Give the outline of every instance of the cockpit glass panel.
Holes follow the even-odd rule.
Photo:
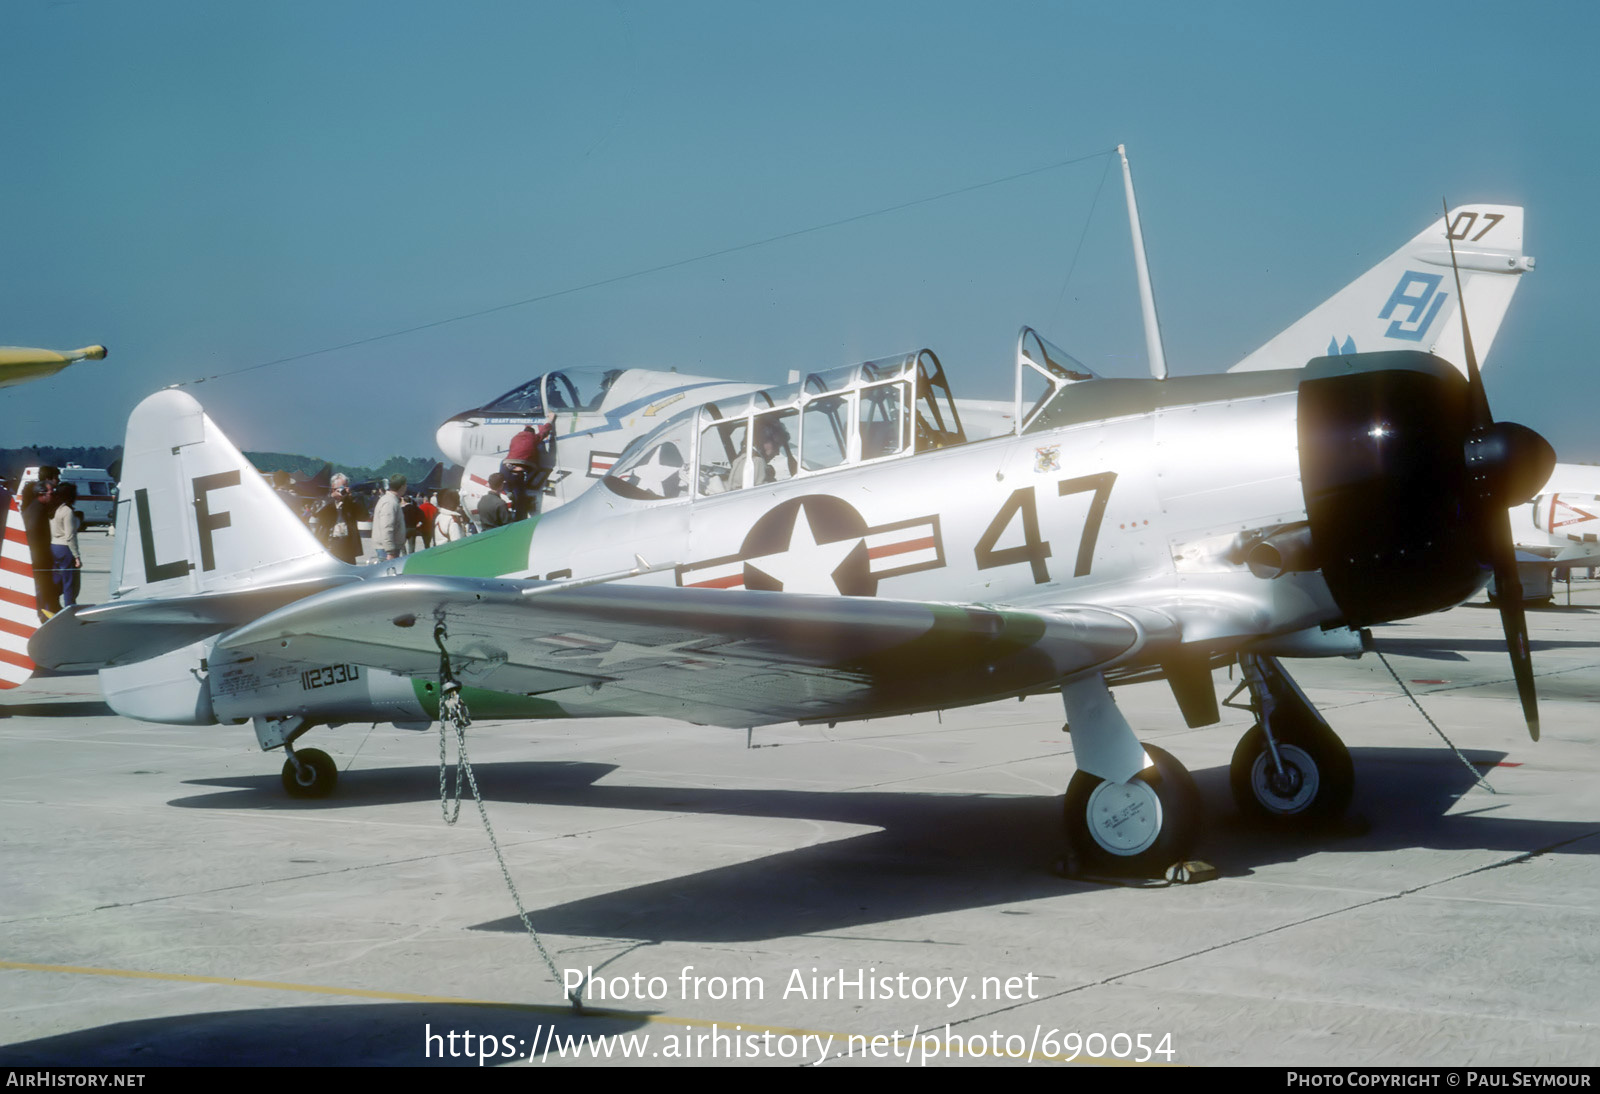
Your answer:
[[[793,383],[773,388],[756,393],[757,406],[762,408],[791,406],[799,404],[805,386],[800,383]]]
[[[854,385],[862,366],[858,365],[849,365],[811,374],[807,376],[804,386],[806,393],[823,393],[843,390]]]
[[[908,385],[902,382],[866,386],[862,389],[859,406],[860,416],[861,460],[866,461],[896,454],[908,447],[908,420],[905,414]]]
[[[544,377],[541,376],[527,382],[484,405],[482,411],[492,413],[543,416],[544,410],[541,393]]]
[[[626,370],[572,369],[548,372],[532,379],[480,408],[484,413],[540,417],[549,412],[593,411],[599,408],[611,386]]]
[[[1025,433],[1052,400],[1070,385],[1100,378],[1094,371],[1039,335],[1030,327],[1023,327],[1017,343],[1017,401],[1019,409],[1025,407],[1019,427]]]
[[[791,407],[747,417],[720,419],[707,415],[701,418],[697,489],[702,496],[727,493],[793,478],[799,466],[794,451],[794,437],[798,426],[799,412]]]
[[[853,395],[832,395],[814,399],[805,406],[802,416],[801,435],[801,467],[807,471],[816,471],[843,464],[848,457]]]
[[[1024,357],[1057,378],[1073,382],[1100,378],[1094,371],[1029,328],[1020,341],[1019,350]]]
[[[623,373],[622,369],[599,370],[581,370],[571,373],[580,396],[584,400],[581,409],[593,411],[600,408],[612,386]]]
[[[913,354],[901,354],[867,362],[859,366],[860,380],[865,381],[899,378],[907,372],[915,360],[917,355]]]
[[[690,418],[685,417],[662,427],[629,447],[603,481],[614,492],[624,497],[651,500],[676,498],[686,494],[689,475],[692,432]]]
[[[719,494],[740,489],[747,485],[744,472],[747,468],[748,419],[741,417],[723,421],[714,421],[701,430],[699,450],[698,489],[701,495]],[[737,468],[740,473],[736,477],[733,472]]]
[[[916,451],[965,444],[966,438],[957,409],[937,357],[930,351],[924,350],[917,356],[918,366],[916,373]]]
[[[575,369],[550,372],[544,378],[544,403],[553,411],[592,411],[598,409],[610,387],[624,370]]]
[[[765,464],[764,469],[757,468],[763,482],[783,481],[794,477],[799,465],[795,453],[795,442],[800,413],[792,408],[764,414],[756,418],[753,440],[753,450],[755,458]]]

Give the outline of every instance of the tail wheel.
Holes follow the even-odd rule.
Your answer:
[[[1170,866],[1187,858],[1200,835],[1203,815],[1199,793],[1188,771],[1163,749],[1145,745],[1151,764],[1127,783],[1112,783],[1082,771],[1073,774],[1063,803],[1068,837],[1086,872],[1158,877]]]
[[[338,773],[336,764],[328,754],[318,749],[304,749],[295,751],[294,758],[286,760],[282,772],[283,787],[291,797],[309,799],[326,797],[332,794],[336,786]]]
[[[1247,816],[1282,824],[1307,826],[1323,823],[1342,814],[1352,799],[1354,783],[1353,764],[1347,748],[1338,737],[1316,720],[1295,713],[1291,707],[1278,716],[1273,726],[1281,767],[1275,763],[1259,722],[1244,735],[1234,753],[1230,768],[1230,788],[1239,810]]]

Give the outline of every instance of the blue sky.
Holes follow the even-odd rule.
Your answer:
[[[1600,10],[1592,4],[1355,4],[423,3],[10,0],[0,7],[0,149],[0,343],[64,347],[104,341],[112,357],[0,395],[8,412],[0,443],[118,443],[128,410],[152,390],[548,294],[1127,145],[1132,159],[1170,365],[1177,374],[1225,369],[1428,224],[1442,199],[1526,204],[1528,252],[1538,257],[1496,342],[1487,377],[1496,414],[1541,429],[1567,460],[1600,461],[1590,406],[1597,290],[1595,80],[1589,58]],[[1110,375],[1144,375],[1144,354],[1119,179],[1098,158],[732,254],[198,384],[190,389],[242,446],[374,463],[392,453],[431,454],[438,421],[554,366],[648,366],[761,381],[929,345],[943,358],[959,395],[1007,396],[1014,332],[1026,322]]]

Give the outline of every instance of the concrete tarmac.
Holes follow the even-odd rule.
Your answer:
[[[312,731],[304,743],[329,751],[341,769],[337,796],[313,803],[285,797],[278,754],[261,754],[248,727],[159,727],[115,717],[89,677],[38,678],[0,697],[0,925],[0,1065],[157,1065],[766,1063],[839,1065],[1107,1059],[1114,1063],[1463,1066],[1600,1063],[1600,753],[1600,583],[1574,583],[1573,604],[1529,612],[1544,737],[1533,745],[1523,729],[1496,612],[1480,604],[1376,631],[1389,664],[1473,767],[1452,753],[1378,658],[1290,662],[1291,671],[1353,751],[1358,785],[1348,821],[1333,831],[1291,834],[1244,824],[1229,797],[1228,760],[1250,717],[1228,709],[1223,725],[1187,730],[1164,683],[1118,688],[1118,702],[1136,727],[1192,770],[1207,804],[1210,828],[1196,854],[1221,873],[1206,884],[1143,888],[1059,877],[1061,794],[1074,768],[1059,701],[1048,696],[918,717],[740,733],[649,719],[474,724],[467,741],[507,876],[469,799],[453,828],[441,820],[438,735],[362,725]],[[607,1013],[574,1014],[517,916],[509,875],[558,971],[589,982],[585,1002]],[[91,568],[110,547],[86,535]]]

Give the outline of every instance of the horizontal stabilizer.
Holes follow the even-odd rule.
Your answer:
[[[137,663],[244,624],[286,604],[358,579],[354,573],[230,591],[154,599],[129,598],[98,605],[69,607],[39,629],[27,646],[30,657],[39,666],[62,671],[81,671]]]

